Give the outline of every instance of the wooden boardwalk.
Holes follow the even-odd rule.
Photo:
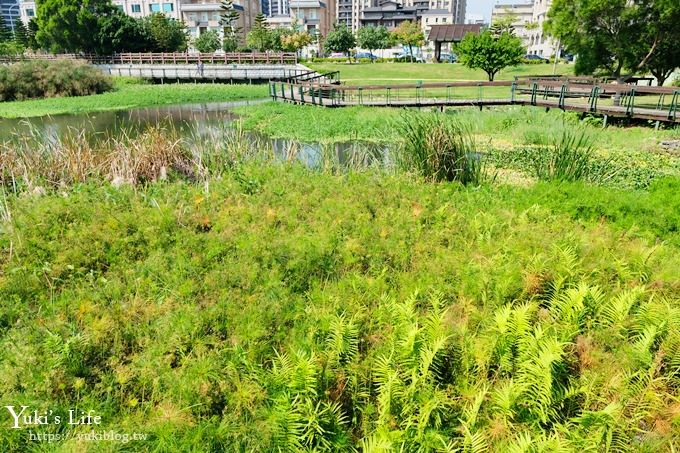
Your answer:
[[[623,118],[629,118],[679,124],[680,117],[677,113],[680,106],[680,88],[673,88],[595,83],[587,85],[552,79],[539,79],[492,82],[476,82],[470,81],[422,84],[349,86],[336,83],[303,82],[292,78],[283,82],[270,82],[270,95],[273,99],[302,104],[308,104],[335,108],[351,106],[392,107],[430,107],[444,109],[448,107],[482,107],[515,105],[540,107]]]

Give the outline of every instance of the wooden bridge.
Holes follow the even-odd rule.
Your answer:
[[[336,81],[326,81],[323,74],[311,80],[295,78],[280,82],[270,82],[270,95],[273,99],[302,104],[308,104],[329,107],[362,106],[387,107],[432,107],[439,108],[468,106],[473,107],[517,105],[550,108],[615,117],[630,118],[680,124],[680,117],[677,113],[680,102],[680,88],[672,88],[603,83],[586,84],[552,78],[519,79],[512,81],[484,82],[470,81],[435,83],[422,83],[399,85],[376,85],[354,86],[343,85]]]
[[[104,56],[89,54],[30,54],[0,57],[0,64],[29,60],[81,60],[90,63],[109,75],[124,77],[138,77],[162,82],[171,81],[243,82],[279,80],[302,76],[311,72],[308,68],[299,64],[295,53],[252,52],[254,53],[125,53]]]

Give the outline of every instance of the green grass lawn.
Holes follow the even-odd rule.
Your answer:
[[[297,451],[469,451],[473,442],[478,451],[608,451],[666,452],[680,441],[680,414],[676,391],[680,383],[680,229],[679,180],[666,180],[645,192],[596,188],[581,184],[537,184],[530,187],[488,186],[465,188],[453,183],[432,184],[404,175],[318,173],[295,165],[243,165],[204,185],[177,181],[136,187],[78,186],[43,195],[11,197],[3,204],[0,243],[0,407],[25,405],[66,419],[74,407],[101,417],[100,426],[45,425],[23,429],[0,429],[2,452],[59,451],[108,452],[199,451],[252,452]],[[94,431],[147,436],[129,443],[64,441],[49,443],[31,442],[28,433],[87,434]]]
[[[345,62],[326,62],[322,63],[307,63],[308,67],[320,72],[340,71],[340,80],[350,85],[373,84],[398,84],[413,83],[417,81],[430,82],[437,82],[459,80],[488,80],[486,73],[481,70],[469,69],[460,64],[431,64],[399,63],[349,64]],[[523,65],[503,70],[497,75],[496,80],[512,80],[515,76],[538,75],[552,75],[553,65],[544,65]],[[557,69],[557,74],[566,75],[573,75],[573,65],[558,64]]]
[[[120,79],[116,81],[114,91],[97,95],[78,97],[55,98],[10,102],[0,102],[0,118],[18,118],[71,113],[75,114],[89,112],[128,109],[142,107],[175,104],[219,102],[226,102],[247,99],[267,98],[268,94],[266,85],[193,84],[175,84],[157,85],[130,83]]]

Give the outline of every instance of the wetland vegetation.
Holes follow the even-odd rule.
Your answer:
[[[489,178],[459,182],[448,172],[429,174],[422,168],[450,168],[449,151],[483,149],[504,133],[495,126],[506,123],[506,140],[572,152],[575,142],[562,134],[578,127],[562,114],[540,114],[541,130],[529,110],[479,114],[412,113],[407,120],[397,112],[384,130],[359,129],[355,137],[393,139],[394,149],[370,166],[360,155],[341,164],[332,148],[321,146],[313,159],[296,145],[282,153],[249,135],[238,122],[217,133],[188,137],[157,126],[126,137],[93,137],[71,131],[54,142],[15,137],[3,145],[0,251],[0,403],[33,405],[65,416],[74,405],[102,416],[104,430],[146,433],[146,441],[89,445],[67,440],[55,448],[96,451],[207,451],[650,451],[670,451],[680,440],[680,336],[680,207],[677,156],[670,154],[646,184],[625,183],[625,171],[616,184],[594,178],[545,178],[528,164],[521,182]],[[265,104],[252,110],[296,109],[287,126],[305,136],[304,119],[316,118],[319,135],[329,126],[328,110]],[[9,451],[44,451],[49,445],[29,441],[24,430],[2,430],[0,442]],[[674,136],[674,132],[621,129],[624,156],[639,144]],[[429,150],[419,161],[393,159],[419,143]],[[406,127],[405,120],[416,127],[438,127],[448,133],[424,137]],[[351,110],[334,112],[348,132],[353,124]],[[452,142],[465,122],[471,141]],[[492,160],[483,173],[490,176],[506,167]],[[67,433],[68,427],[50,426],[44,432]],[[561,125],[557,134],[545,132],[547,124]]]

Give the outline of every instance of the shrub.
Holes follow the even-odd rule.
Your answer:
[[[34,98],[82,96],[102,93],[113,89],[113,84],[110,78],[97,69],[84,62],[71,60],[63,60],[59,61],[26,61],[0,68],[0,101],[10,101]]]
[[[398,153],[398,166],[407,171],[414,171],[429,180],[438,181],[458,181],[464,184],[479,184],[482,176],[481,161],[476,151],[474,139],[466,126],[441,114],[423,115],[407,113],[403,115],[403,120],[401,126],[404,144]]]

